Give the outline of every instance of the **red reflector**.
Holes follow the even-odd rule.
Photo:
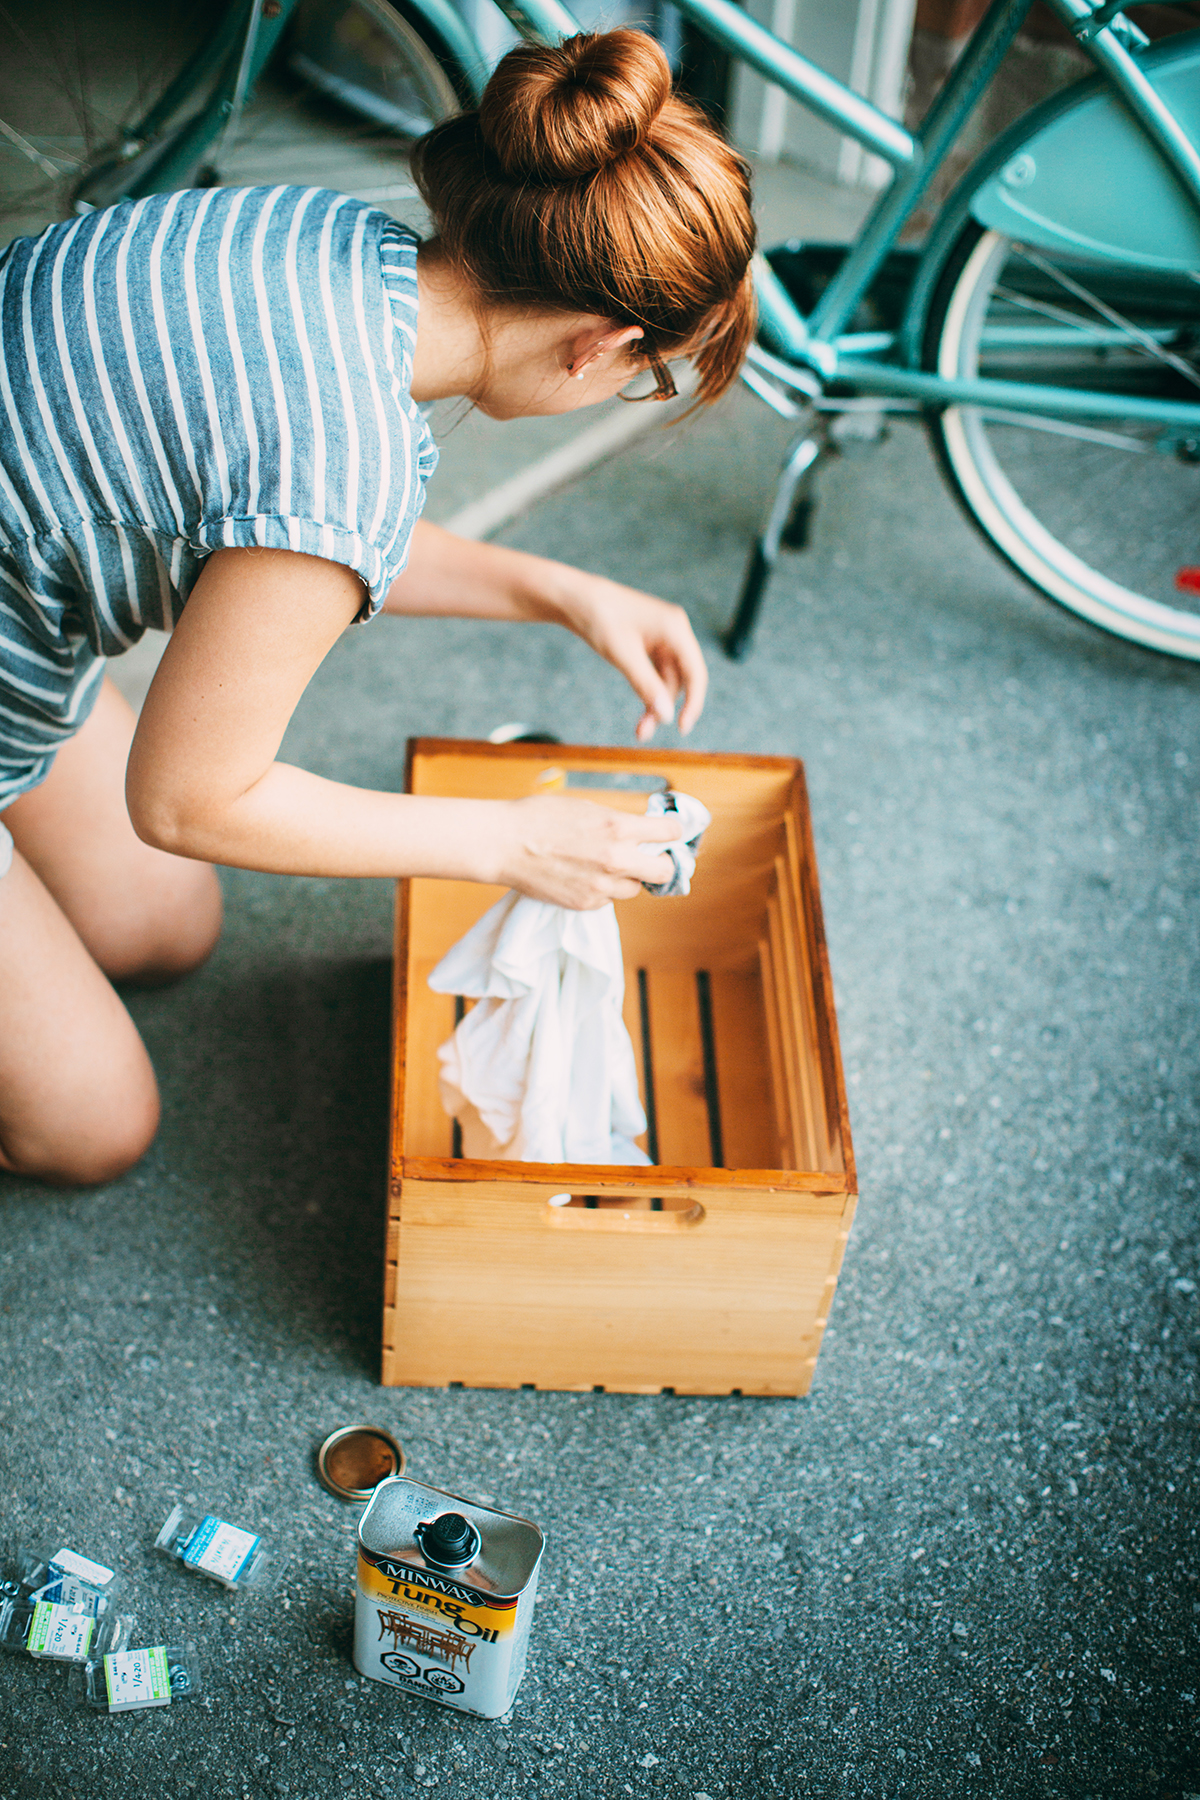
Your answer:
[[[1186,566],[1177,571],[1175,579],[1175,586],[1179,591],[1194,593],[1200,593],[1200,567]]]

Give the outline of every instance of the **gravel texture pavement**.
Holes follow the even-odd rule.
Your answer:
[[[117,1565],[147,1640],[198,1645],[206,1691],[190,1703],[114,1720],[71,1709],[60,1669],[0,1659],[0,1792],[14,1800],[132,1800],[165,1792],[224,1800],[357,1800],[429,1790],[452,1800],[935,1796],[1184,1800],[1200,1791],[1195,1379],[1198,1336],[1197,900],[1198,671],[1103,637],[1031,594],[977,543],[944,494],[915,426],[825,473],[813,549],[782,565],[752,658],[735,668],[715,648],[783,430],[742,394],[668,438],[656,434],[507,530],[506,540],[600,568],[686,603],[712,655],[714,691],[695,746],[803,755],[807,762],[863,1195],[812,1394],[804,1402],[377,1388],[391,918],[388,886],[227,875],[228,928],[211,965],[178,988],[127,996],[159,1068],[167,1110],[159,1140],[139,1168],[101,1191],[53,1192],[0,1177],[1,1529],[50,1550],[63,1542]],[[398,1432],[416,1478],[528,1514],[549,1536],[528,1673],[510,1721],[485,1725],[359,1679],[349,1657],[355,1516],[316,1486],[311,1457],[327,1430],[359,1417]],[[582,742],[628,742],[637,706],[581,645],[550,629],[382,621],[342,640],[298,711],[284,753],[345,780],[398,785],[409,733],[477,735],[519,716]],[[261,1530],[289,1560],[271,1600],[235,1599],[152,1552],[153,1536],[177,1499]]]

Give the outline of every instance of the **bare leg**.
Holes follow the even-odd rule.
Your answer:
[[[52,898],[18,852],[8,873],[0,882],[0,1168],[59,1182],[88,1184],[112,1178],[141,1157],[156,1131],[160,1104],[149,1058],[128,1012]]]
[[[13,803],[3,816],[17,846],[103,971],[112,978],[156,982],[178,976],[203,963],[215,944],[221,925],[220,889],[209,866],[169,855],[140,842],[133,830],[124,801],[125,768],[136,722],[133,711],[107,680],[86,725],[58,752],[51,774],[43,784]]]
[[[136,839],[124,808],[123,779],[134,717],[108,683],[88,723],[61,752],[46,783],[12,805],[3,816],[19,851],[0,885],[0,1168],[69,1184],[109,1180],[143,1155],[157,1128],[159,1104],[153,1070],[136,1028],[105,975],[162,981],[204,960],[220,931],[220,896],[212,869],[155,851]]]

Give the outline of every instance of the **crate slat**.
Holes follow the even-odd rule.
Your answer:
[[[820,1144],[822,1159],[844,1166],[840,1117],[844,1099],[831,994],[827,1020],[818,1011],[828,973],[818,899],[805,876],[806,859],[801,841],[802,815],[791,809],[784,815],[785,853],[794,912],[794,935],[802,965],[801,993],[806,1044],[820,1078],[817,1098],[821,1129]]]
[[[625,989],[623,1003],[623,1019],[633,1047],[640,1096],[645,1109],[647,1102],[646,1075],[644,1062],[642,1013],[637,968],[625,965]],[[648,1152],[649,1140],[649,1131],[644,1131],[634,1139],[641,1149]]]
[[[779,1142],[779,1167],[792,1171],[797,1168],[792,1129],[792,1115],[782,1048],[782,1032],[777,997],[777,990],[769,935],[764,935],[758,945],[760,984],[766,1028],[767,1058],[771,1084],[771,1092]]]
[[[813,936],[806,906],[805,879],[798,847],[795,819],[789,814],[785,816],[785,847],[781,860],[783,867],[781,889],[789,916],[788,938],[795,947],[797,978],[795,990],[798,1024],[809,1070],[808,1101],[812,1123],[815,1160],[822,1166],[841,1157],[836,1145],[836,1114],[828,1102],[835,1102],[835,1092],[828,1078],[828,1064],[822,1053],[821,1032],[817,1011],[816,959]]]
[[[824,1127],[824,1109],[818,1089],[821,1081],[821,1067],[810,1028],[809,999],[811,992],[810,970],[799,939],[800,917],[792,871],[785,857],[776,858],[776,921],[778,969],[782,982],[780,999],[797,1111],[797,1153],[800,1166],[822,1167],[829,1152]]]
[[[719,971],[710,975],[715,1047],[726,1168],[756,1170],[780,1165],[780,1136],[774,1115],[771,1091],[764,1082],[764,1046],[767,1034],[761,972],[756,968],[744,971]]]
[[[428,976],[436,964],[422,961],[414,967],[414,985],[420,989],[420,999],[410,1007],[409,1060],[407,1087],[405,1144],[406,1154],[439,1157],[452,1155],[453,1123],[441,1104],[437,1050],[455,1030],[455,996],[435,993],[428,988]]]
[[[811,1069],[805,1052],[797,991],[799,976],[794,953],[789,945],[783,896],[777,891],[772,894],[767,906],[768,936],[771,949],[771,970],[774,983],[795,1167],[820,1167],[813,1117],[810,1081]]]
[[[704,1061],[694,971],[647,969],[646,980],[656,1111],[658,1159],[663,1164],[704,1166],[711,1162],[708,1106],[706,1102]]]

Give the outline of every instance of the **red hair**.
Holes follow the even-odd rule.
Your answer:
[[[657,42],[641,32],[625,30],[575,36],[556,47],[520,46],[501,59],[477,108],[434,127],[414,148],[413,171],[448,260],[487,303],[592,314],[644,332],[631,353],[692,354],[700,378],[699,399],[711,402],[734,380],[755,325],[750,263],[755,241],[747,167],[699,109],[672,93],[669,64]]]

